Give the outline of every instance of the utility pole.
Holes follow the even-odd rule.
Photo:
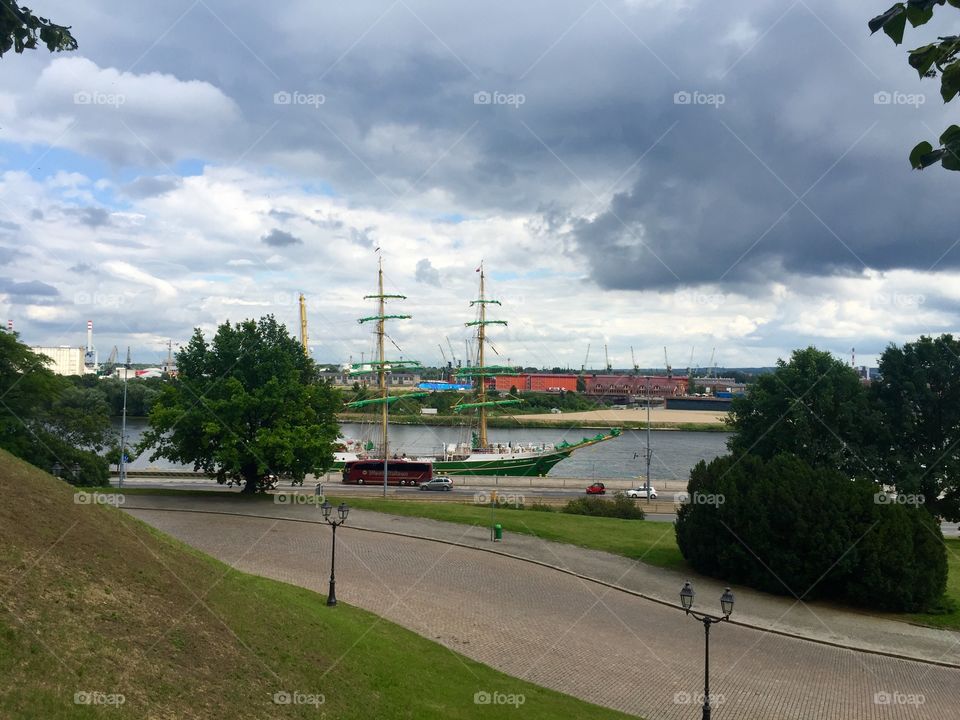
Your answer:
[[[647,401],[646,443],[646,451],[645,455],[646,469],[646,478],[647,500],[649,503],[650,497],[650,477],[651,455],[650,435],[651,431],[650,425],[651,421],[650,414],[650,407],[651,403],[649,382],[651,377],[645,375]]]
[[[130,347],[128,345],[126,360],[124,366],[123,400],[122,413],[121,440],[118,485],[122,489],[126,478],[126,424],[127,402],[127,384],[128,376],[131,365]]]

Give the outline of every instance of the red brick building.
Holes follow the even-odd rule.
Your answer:
[[[585,391],[587,395],[617,398],[648,397],[654,397],[665,398],[685,395],[687,391],[688,378],[684,376],[676,376],[672,377],[660,376],[595,374],[585,376]]]
[[[523,373],[516,375],[500,375],[493,378],[492,388],[504,392],[509,392],[512,387],[516,387],[519,392],[555,392],[566,391],[575,392],[577,388],[577,376],[568,374],[542,374]]]

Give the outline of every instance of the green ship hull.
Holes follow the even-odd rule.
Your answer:
[[[575,451],[620,436],[620,429],[614,428],[610,433],[598,435],[592,438],[586,438],[575,444],[562,443],[554,448],[541,452],[524,454],[520,457],[501,457],[492,452],[488,457],[478,457],[479,453],[473,455],[470,459],[448,460],[436,457],[417,457],[412,459],[431,462],[435,473],[462,476],[511,476],[532,477],[545,476],[560,462],[570,456]],[[346,462],[335,462],[332,469],[336,471],[342,470]]]

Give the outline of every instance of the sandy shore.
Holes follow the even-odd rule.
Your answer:
[[[627,409],[619,410],[605,409],[593,411],[539,414],[520,416],[524,419],[561,423],[573,421],[603,424],[614,424],[628,422],[646,423],[647,409]],[[727,412],[688,410],[671,410],[660,408],[651,408],[650,413],[651,423],[664,425],[692,423],[723,425]]]

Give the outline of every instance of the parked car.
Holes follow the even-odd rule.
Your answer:
[[[633,498],[648,498],[648,488],[643,486],[635,488],[629,489],[625,492],[627,496]],[[658,496],[655,488],[651,485],[649,488],[649,499],[656,499]]]
[[[439,490],[452,491],[453,483],[449,476],[437,475],[427,481],[420,484],[419,487],[420,490]]]
[[[606,492],[604,483],[600,482],[596,482],[586,487],[586,494],[598,494],[602,495]]]

